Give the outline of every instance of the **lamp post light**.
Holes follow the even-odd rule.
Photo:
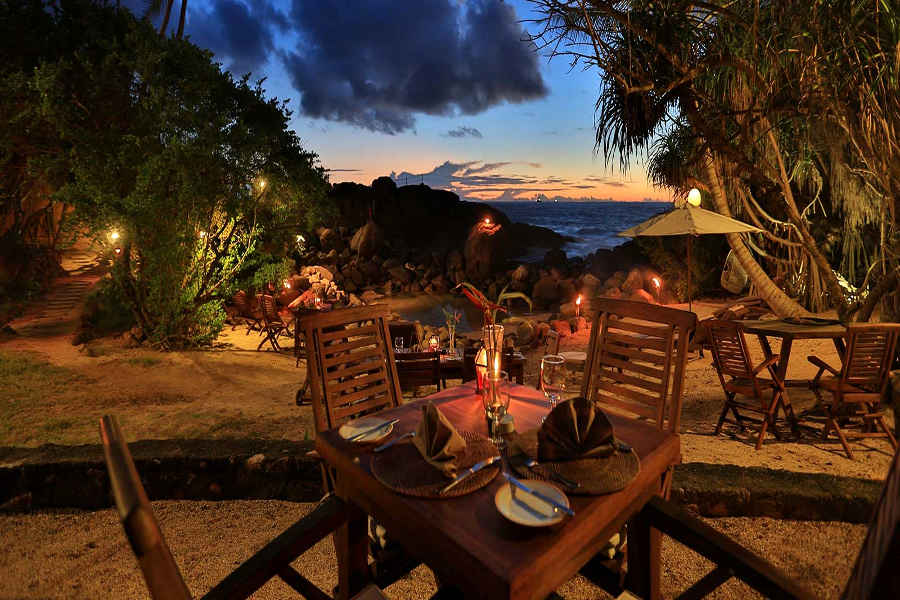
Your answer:
[[[120,236],[119,232],[116,230],[112,230],[109,235],[110,239],[114,242],[118,240]]]

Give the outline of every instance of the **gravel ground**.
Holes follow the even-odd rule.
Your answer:
[[[148,598],[143,582],[113,510],[91,512],[46,512],[16,515],[0,515],[0,599],[49,599]],[[176,560],[196,598],[309,509],[309,504],[269,501],[195,502],[185,501],[162,501],[153,504]],[[830,522],[806,522],[753,518],[725,518],[706,521],[786,571],[822,598],[838,598],[866,531],[865,526]],[[666,538],[663,547],[663,590],[666,597],[674,596],[711,569],[710,563]],[[336,566],[332,543],[327,539],[302,556],[295,566],[326,591],[336,583]],[[391,598],[428,598],[435,590],[433,575],[422,566],[386,591]],[[558,590],[566,598],[589,600],[608,597],[577,577]],[[711,597],[741,599],[758,597],[739,582],[731,581]],[[279,581],[270,582],[253,597],[263,599],[297,598]]]

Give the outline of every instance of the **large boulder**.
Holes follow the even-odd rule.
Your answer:
[[[644,290],[644,278],[642,273],[637,269],[632,269],[625,280],[621,285],[622,291],[627,294],[631,294],[638,290]]]
[[[566,265],[567,260],[566,253],[562,250],[558,248],[553,248],[546,253],[544,257],[544,264],[551,267],[564,268]]]
[[[453,249],[448,254],[446,260],[446,268],[448,273],[454,273],[457,271],[463,270],[464,266],[464,258],[461,252],[457,249]]]
[[[534,303],[536,308],[540,309],[544,309],[560,301],[558,282],[548,275],[539,279],[535,284],[532,290],[531,298]]]
[[[308,279],[310,283],[314,284],[321,281],[332,281],[334,277],[333,273],[328,269],[323,266],[308,266],[301,269],[300,276]]]
[[[336,230],[331,228],[324,228],[319,231],[319,240],[321,248],[328,251],[334,250],[336,254],[344,249],[344,241]]]
[[[402,266],[395,266],[388,269],[388,272],[392,279],[403,284],[408,284],[412,280],[411,272]]]
[[[380,250],[384,241],[384,237],[382,229],[373,221],[370,221],[357,230],[351,239],[350,244],[350,249],[356,252],[360,258],[370,258]]]
[[[489,277],[500,259],[497,246],[496,228],[479,224],[472,228],[464,247],[465,267],[466,275],[471,279],[479,281]]]

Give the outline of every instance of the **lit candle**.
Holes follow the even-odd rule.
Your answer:
[[[579,294],[576,299],[575,303],[576,307],[576,317],[580,317],[580,306],[582,302],[582,296]]]
[[[487,218],[484,219],[484,223],[486,226],[490,226],[491,222],[490,218],[485,217]]]
[[[651,280],[654,285],[657,289],[658,291],[661,287],[661,280],[657,277],[653,277]]]
[[[494,378],[498,378],[500,371],[500,354],[498,349],[494,354]]]

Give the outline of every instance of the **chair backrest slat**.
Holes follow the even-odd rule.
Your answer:
[[[710,319],[703,322],[708,334],[714,360],[721,374],[740,379],[753,379],[753,369],[748,351],[744,333],[739,321]]]
[[[100,433],[115,503],[127,537],[138,562],[148,588],[154,600],[190,600],[191,595],[172,556],[157,522],[116,418],[104,415],[100,421]]]
[[[900,598],[900,571],[897,560],[900,555],[900,449],[895,455],[861,549],[857,557],[853,570],[842,595],[842,600],[867,600],[871,598]]]
[[[278,312],[275,300],[273,296],[268,294],[258,294],[257,297],[258,303],[264,319],[268,323],[281,323],[282,319]]]
[[[888,382],[891,366],[896,355],[898,335],[900,324],[849,324],[848,329],[848,343],[841,375],[842,382],[879,394],[883,393]]]
[[[336,427],[353,418],[385,408],[400,406],[400,386],[386,319],[390,313],[385,306],[373,306],[343,309],[304,316],[300,323],[307,343],[309,358],[308,367],[317,431],[322,431]]]
[[[583,396],[607,406],[654,420],[661,430],[667,426],[677,433],[680,423],[684,371],[687,361],[688,341],[696,326],[696,315],[690,312],[638,302],[600,298],[591,301],[597,312],[592,328],[582,391]]]

